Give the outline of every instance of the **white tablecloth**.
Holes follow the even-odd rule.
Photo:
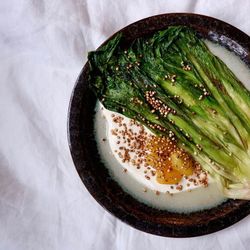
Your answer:
[[[234,25],[250,35],[250,2],[243,0],[220,1],[184,0],[76,0],[1,0],[0,5],[0,147],[0,250],[56,249],[65,250],[91,249],[98,250],[112,250],[185,249],[214,249],[241,250],[250,248],[250,218],[248,217],[231,227],[210,235],[187,239],[177,239],[158,237],[138,231],[121,222],[105,211],[90,195],[81,182],[72,162],[67,143],[67,112],[69,100],[74,83],[86,59],[87,51],[94,49],[114,32],[134,21],[156,14],[171,12],[192,12],[205,14],[221,19]]]

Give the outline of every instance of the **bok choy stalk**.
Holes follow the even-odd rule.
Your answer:
[[[152,37],[136,39],[128,48],[124,49],[122,35],[119,34],[105,45],[95,52],[90,52],[88,57],[90,69],[89,76],[89,84],[99,99],[107,109],[118,112],[140,122],[149,128],[154,134],[174,137],[178,144],[192,155],[221,185],[227,197],[238,199],[250,199],[250,93],[223,62],[209,51],[206,45],[193,30],[182,26],[173,26],[165,30],[157,32]]]

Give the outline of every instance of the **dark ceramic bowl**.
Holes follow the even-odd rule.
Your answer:
[[[172,237],[189,237],[202,235],[214,232],[230,226],[245,217],[250,213],[250,202],[241,200],[229,200],[222,204],[214,208],[200,212],[196,212],[189,214],[182,214],[159,210],[148,206],[140,202],[124,191],[110,176],[108,171],[100,160],[94,135],[93,124],[94,109],[96,102],[96,98],[90,90],[88,86],[88,64],[86,64],[80,74],[73,91],[69,109],[68,122],[68,137],[70,149],[75,166],[82,181],[88,190],[98,203],[116,217],[139,230],[158,235]],[[195,14],[177,13],[172,14],[165,14],[147,18],[132,24],[119,31],[123,33],[127,45],[136,38],[144,36],[159,30],[164,29],[171,25],[184,25],[189,26],[196,30],[202,37],[218,43],[239,56],[249,67],[250,63],[250,38],[246,34],[234,27],[224,22],[210,17]]]

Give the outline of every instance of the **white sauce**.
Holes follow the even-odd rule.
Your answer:
[[[183,212],[189,212],[201,210],[216,206],[225,200],[225,198],[222,193],[216,182],[210,178],[208,187],[190,185],[188,188],[185,184],[187,180],[183,180],[183,191],[178,191],[169,187],[172,185],[160,184],[156,181],[156,177],[152,178],[149,180],[145,179],[144,168],[138,169],[130,163],[123,163],[115,152],[118,148],[114,137],[111,132],[111,129],[118,127],[112,120],[111,115],[116,113],[107,110],[101,107],[100,103],[98,103],[96,109],[95,126],[96,134],[96,138],[100,155],[105,165],[109,170],[111,175],[126,191],[139,200],[153,207],[161,209],[166,209],[170,211]],[[242,61],[232,53],[218,45],[206,41],[206,43],[212,52],[223,60],[227,65],[244,84],[248,87],[250,87],[250,71]],[[129,123],[129,119],[125,117],[123,121],[127,124]],[[159,190],[159,196],[154,192]],[[128,172],[124,173],[124,168],[126,168]],[[170,195],[167,191],[175,194]],[[104,137],[107,141],[102,141]],[[143,192],[146,187],[147,192]]]
[[[206,44],[212,53],[220,58],[245,86],[250,90],[250,71],[249,69],[244,62],[240,60],[240,58],[233,53],[229,51],[223,47],[218,44],[213,43],[209,41],[205,41]]]

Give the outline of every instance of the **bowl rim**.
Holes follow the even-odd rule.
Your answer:
[[[221,217],[212,218],[210,223],[200,223],[193,225],[177,225],[175,221],[167,225],[154,221],[148,221],[127,213],[127,211],[119,204],[114,204],[112,200],[95,185],[95,180],[86,178],[86,169],[88,164],[85,158],[81,141],[82,137],[81,131],[79,131],[81,120],[81,113],[83,97],[83,89],[87,88],[87,84],[83,82],[84,76],[88,70],[88,62],[86,62],[77,79],[71,95],[68,111],[67,132],[68,142],[73,162],[78,173],[83,183],[89,192],[100,205],[117,218],[135,228],[145,232],[157,235],[169,237],[193,237],[212,233],[232,225],[250,214],[250,201],[236,200],[229,200],[224,204],[217,206],[227,210]],[[140,29],[140,26],[143,26],[145,22],[155,22],[164,18],[172,20],[176,18],[184,19],[188,20],[201,19],[204,21],[218,24],[223,27],[226,31],[230,33],[230,38],[244,48],[247,54],[242,53],[238,51],[234,51],[249,67],[250,63],[250,37],[246,34],[228,23],[212,17],[198,14],[188,13],[166,13],[145,18],[130,24],[116,32],[103,42],[98,48],[104,45],[118,33],[125,33],[134,28]],[[227,44],[217,40],[221,45],[227,47]],[[171,24],[164,26],[166,27],[171,25]],[[233,206],[234,209],[230,210]],[[208,210],[214,210],[214,208]]]

